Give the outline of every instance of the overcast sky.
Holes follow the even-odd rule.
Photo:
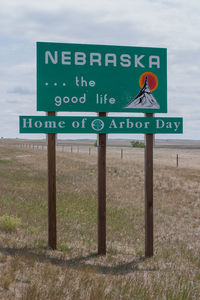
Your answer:
[[[157,138],[171,138],[200,139],[200,82],[200,0],[141,0],[137,1],[131,0],[52,0],[0,0],[1,7],[0,12],[0,102],[1,106],[0,113],[0,136],[11,138],[44,138],[44,135],[19,135],[18,115],[45,115],[41,112],[36,112],[36,41],[62,42],[69,43],[83,43],[151,47],[162,47],[167,48],[168,54],[168,113],[164,116],[173,117],[183,117],[184,125],[184,135],[158,135]],[[119,135],[120,138],[135,138],[136,136]],[[71,135],[63,135],[58,138],[71,138]],[[85,138],[87,135],[79,135],[78,138]],[[88,134],[90,138],[95,137]]]

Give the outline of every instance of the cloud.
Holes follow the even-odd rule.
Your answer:
[[[35,93],[35,92],[27,88],[21,86],[17,86],[13,88],[12,88],[7,91],[9,94],[15,94],[26,95],[30,95]]]

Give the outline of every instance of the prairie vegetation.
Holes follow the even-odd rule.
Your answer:
[[[134,140],[132,141],[131,142],[132,147],[140,148],[144,148],[145,145],[143,144],[145,143],[140,141]]]
[[[25,149],[0,141],[0,299],[46,300],[69,299],[113,300],[128,299],[160,300],[165,299],[178,300],[199,299],[200,291],[200,220],[199,216],[200,206],[200,150],[179,150],[179,168],[176,167],[176,150],[162,149],[154,149],[154,258],[144,259],[144,149],[131,148],[124,152],[123,161],[117,149],[108,149],[107,154],[107,256],[97,256],[97,162],[96,151],[74,153],[57,151],[57,235],[58,245],[55,251],[47,248],[47,159],[45,150]]]

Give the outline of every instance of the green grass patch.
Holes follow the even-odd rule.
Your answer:
[[[33,226],[31,228],[30,226],[27,230],[29,233],[33,234],[38,233],[38,228]]]
[[[0,165],[6,165],[10,164],[11,161],[7,159],[0,159]]]
[[[17,230],[21,225],[21,219],[19,218],[7,215],[4,215],[0,217],[0,228],[6,231],[7,232],[13,232]]]
[[[58,243],[58,250],[59,250],[65,253],[69,253],[73,250],[72,249],[65,245],[60,243]]]

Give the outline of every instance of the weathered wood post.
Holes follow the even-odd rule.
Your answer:
[[[146,143],[145,144],[145,257],[149,257],[153,256],[153,145],[154,135],[152,134],[145,134]],[[153,113],[146,113],[145,116],[148,117],[153,117]]]
[[[106,253],[106,134],[99,134],[98,156],[98,254],[103,255],[107,254]],[[98,117],[106,117],[106,113],[104,112],[100,112]]]
[[[56,135],[55,133],[52,133],[48,134],[48,186],[48,246],[52,249],[56,249],[57,245],[56,221]],[[48,116],[54,116],[57,114],[54,112],[47,112]]]

